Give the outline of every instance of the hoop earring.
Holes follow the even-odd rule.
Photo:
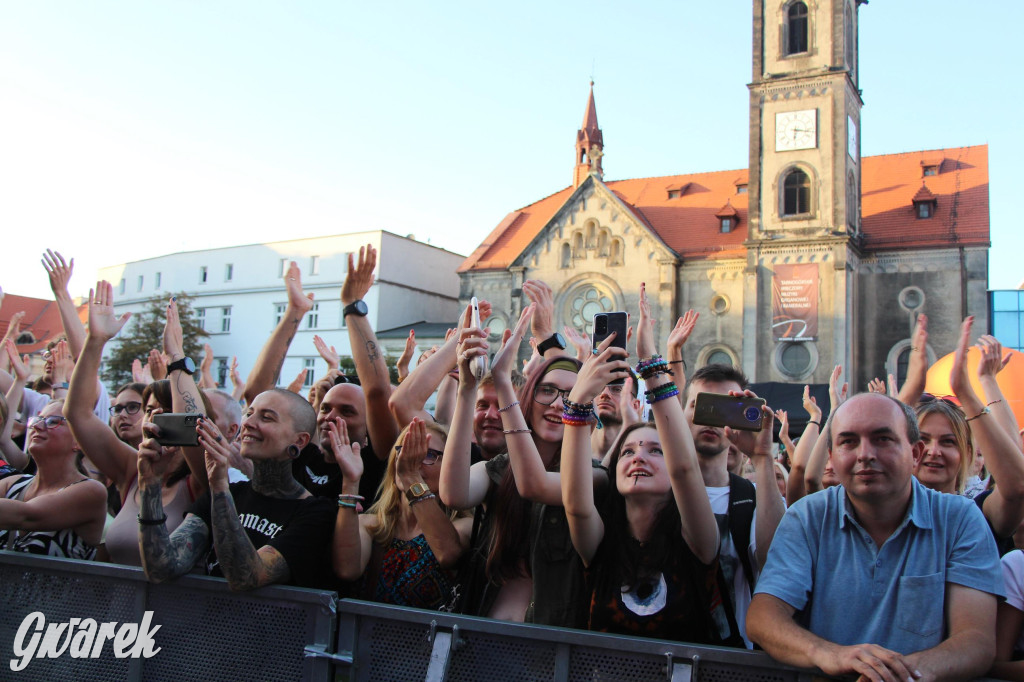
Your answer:
[[[297,445],[291,444],[293,445],[289,445],[286,451],[288,455],[291,459],[297,459],[300,454],[300,450]]]

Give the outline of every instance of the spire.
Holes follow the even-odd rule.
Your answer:
[[[590,80],[590,92],[584,115],[582,127],[578,130],[575,151],[576,162],[573,179],[573,187],[578,187],[588,175],[593,174],[599,178],[603,177],[601,158],[603,154],[603,136],[598,124],[595,99],[593,90],[594,82]]]

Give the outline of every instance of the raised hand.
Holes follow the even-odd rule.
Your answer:
[[[530,304],[524,308],[518,321],[512,333],[503,344],[493,359],[491,368],[492,374],[496,379],[511,381],[511,371],[515,368],[517,356],[528,326],[534,313],[534,304]]]
[[[88,329],[89,337],[105,342],[117,335],[131,317],[131,313],[127,312],[118,317],[114,316],[112,285],[105,281],[98,281],[95,290],[90,290],[88,318],[89,322]]]
[[[880,378],[874,378],[869,381],[868,386],[868,391],[873,393],[886,394],[886,385]]]
[[[691,335],[700,315],[691,308],[681,317],[676,322],[667,339],[667,350],[672,360],[682,359],[682,349],[685,344]]]
[[[327,439],[328,447],[325,452],[325,459],[337,463],[345,480],[353,485],[361,479],[363,471],[363,463],[360,453],[360,447],[359,443],[350,442],[346,422],[339,417],[336,417],[327,421],[324,428]]]
[[[132,378],[135,383],[147,383],[143,368],[142,362],[138,357],[132,360]]]
[[[214,353],[210,343],[204,343],[204,356],[201,364],[202,372],[205,374],[209,373],[210,369],[212,366],[214,358]]]
[[[829,392],[831,404],[831,412],[834,413],[837,408],[847,399],[848,383],[844,382],[840,387],[838,383],[842,373],[842,365],[836,365],[830,377],[829,384]]]
[[[196,427],[199,443],[205,450],[206,469],[210,485],[211,491],[223,491],[228,489],[229,483],[228,470],[231,465],[232,450],[229,444],[211,419],[201,419]]]
[[[461,329],[459,342],[456,348],[457,369],[460,389],[469,390],[475,390],[478,383],[477,379],[472,370],[476,357],[486,357],[489,349],[484,330],[474,327]]]
[[[424,420],[414,417],[408,428],[404,439],[397,454],[395,479],[398,489],[403,493],[412,485],[423,480],[420,468],[428,451],[430,436],[426,430]]]
[[[640,315],[637,327],[637,335],[636,350],[638,358],[642,360],[649,358],[657,353],[654,330],[654,320],[651,316],[651,311],[649,302],[647,298],[645,283],[642,283],[640,289],[639,305],[640,311]]]
[[[974,396],[975,392],[968,379],[968,353],[970,341],[970,335],[974,320],[974,316],[968,316],[962,321],[957,347],[954,354],[954,361],[950,371],[950,385],[953,392],[960,400],[962,405],[964,401],[963,397],[969,395]]]
[[[354,254],[350,253],[348,257],[348,271],[341,292],[341,300],[343,305],[348,305],[357,300],[361,300],[366,296],[374,281],[373,273],[377,263],[377,251],[372,245],[368,244],[364,247],[360,247],[357,263],[354,259]]]
[[[172,464],[178,449],[177,447],[164,447],[157,442],[156,437],[159,433],[159,427],[151,422],[144,422],[142,428],[144,437],[139,446],[138,459],[139,482],[153,482],[162,480],[164,476]]]
[[[20,333],[21,322],[25,315],[25,311],[18,311],[12,315],[8,325],[8,329],[3,339],[14,339],[16,340]]]
[[[15,376],[18,381],[24,383],[30,377],[29,361],[27,355],[23,357],[18,354],[14,340],[8,338],[3,341],[7,353]]]
[[[581,333],[575,328],[568,325],[563,326],[563,332],[567,342],[575,348],[577,359],[584,363],[593,353],[593,343],[591,338],[585,334]]]
[[[294,380],[288,385],[287,389],[292,392],[301,395],[302,389],[305,383],[306,377],[308,372],[308,368],[302,368]]]
[[[409,366],[416,346],[415,331],[411,329],[406,339],[402,353],[396,362],[396,366],[399,382],[403,381],[409,374]],[[446,341],[449,340],[446,333]]]
[[[619,408],[622,424],[631,424],[640,421],[639,410],[640,403],[639,399],[633,397],[633,391],[634,381],[631,376],[627,376],[624,381],[622,389],[619,398]]]
[[[891,373],[887,375],[888,396],[898,399],[898,389],[895,376]]]
[[[725,426],[725,436],[741,451],[752,459],[759,456],[771,457],[771,453],[774,422],[774,411],[765,404],[761,406],[763,417],[761,430],[756,432],[737,430]],[[749,389],[741,392],[737,391],[730,391],[728,395],[736,397],[748,397],[755,398],[759,397]]]
[[[775,410],[775,414],[778,418],[780,422],[780,434],[788,434],[789,428],[788,414],[786,410],[779,409]]]
[[[183,343],[183,333],[178,309],[176,301],[176,297],[172,297],[169,302],[166,309],[166,318],[163,336],[163,351],[173,360],[171,361],[184,357]]]
[[[288,302],[288,306],[303,314],[313,308],[313,293],[306,294],[303,292],[301,280],[301,272],[296,262],[291,261],[285,275],[285,280]]]
[[[65,339],[61,339],[51,352],[52,366],[51,374],[53,385],[56,389],[68,382],[74,367],[74,361],[71,355],[68,343]]]
[[[152,381],[158,381],[167,378],[168,373],[166,360],[161,352],[155,349],[151,349],[149,355],[147,365]]]
[[[1008,363],[1012,358],[1012,353],[1003,354],[1000,342],[992,336],[988,335],[982,335],[978,340],[976,344],[981,352],[981,359],[977,368],[977,372],[979,379],[987,377],[995,377]]]
[[[62,295],[67,295],[68,285],[73,272],[74,262],[73,258],[66,262],[62,255],[58,252],[47,249],[42,257],[41,262],[48,275],[51,289],[55,296]]]
[[[554,306],[551,286],[542,281],[538,280],[528,280],[523,283],[522,291],[532,303],[534,310],[531,326],[532,336],[540,341],[544,341],[551,336],[554,331],[553,319],[554,315]]]
[[[802,405],[805,411],[807,411],[809,415],[809,421],[814,421],[821,425],[822,413],[821,408],[817,405],[816,400],[810,393],[809,385],[805,385],[802,398]]]
[[[340,366],[340,356],[334,346],[329,346],[323,338],[316,334],[313,339],[314,346],[319,354],[327,364],[328,369],[338,369]]]
[[[233,356],[229,374],[230,381],[235,388],[244,387],[244,383],[238,371],[238,365],[237,356]]]

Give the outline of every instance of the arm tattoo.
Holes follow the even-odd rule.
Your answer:
[[[175,388],[182,399],[185,411],[190,413],[201,412],[197,407],[196,398],[189,389],[188,383],[192,383],[192,387],[196,387],[194,381],[185,381],[184,372],[180,372],[175,384]]]
[[[209,530],[204,522],[197,516],[189,515],[173,534],[169,534],[165,524],[157,526],[140,524],[140,551],[143,567],[148,579],[152,582],[157,583],[176,578],[189,572],[209,546]],[[148,486],[140,490],[140,512],[143,519],[154,519],[164,516],[160,486]]]
[[[239,520],[237,511],[230,492],[218,492],[212,494],[212,513],[214,545],[221,568],[232,590],[245,590],[252,589],[276,582],[284,582],[288,576],[288,567],[283,558],[275,552],[276,558],[267,563],[250,541]]]

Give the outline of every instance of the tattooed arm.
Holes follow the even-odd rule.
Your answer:
[[[175,413],[207,413],[198,388],[192,375],[182,369],[177,369],[169,373],[168,377],[172,390],[172,408]],[[183,346],[183,334],[176,301],[173,297],[166,308],[166,320],[163,338],[164,351],[174,363],[185,357]],[[203,452],[199,447],[187,447],[182,450],[187,464],[192,475],[189,479],[191,494],[196,497],[209,487]],[[207,414],[211,419],[215,419],[215,415]]]
[[[165,519],[165,523],[157,524],[139,523],[139,542],[143,568],[149,581],[157,584],[187,574],[209,547],[209,528],[201,518],[190,513],[172,534],[167,531],[166,516],[162,503],[162,479],[173,458],[173,448],[162,448],[151,436],[155,427],[147,422],[144,426],[145,439],[140,445],[138,461],[140,502],[139,518],[143,521]]]
[[[391,390],[390,376],[383,353],[368,319],[364,315],[350,314],[344,319],[348,330],[356,371],[365,395],[367,429],[374,452],[385,461],[399,433],[398,425],[388,406]],[[370,245],[360,248],[358,262],[353,261],[353,254],[349,254],[349,264],[341,295],[342,306],[346,306],[365,297],[373,283],[373,273],[377,259],[377,251]]]
[[[242,526],[232,496],[228,490],[211,491],[212,504],[213,542],[221,569],[232,590],[239,591],[249,590],[271,584],[287,582],[290,576],[289,568],[283,556],[274,548],[268,545],[257,550],[249,539]]]
[[[299,267],[293,260],[285,276],[285,282],[288,298],[287,307],[279,323],[263,347],[247,379],[244,395],[246,404],[251,404],[257,395],[274,387],[281,371],[286,354],[304,316],[313,306],[312,294],[303,294]]]

